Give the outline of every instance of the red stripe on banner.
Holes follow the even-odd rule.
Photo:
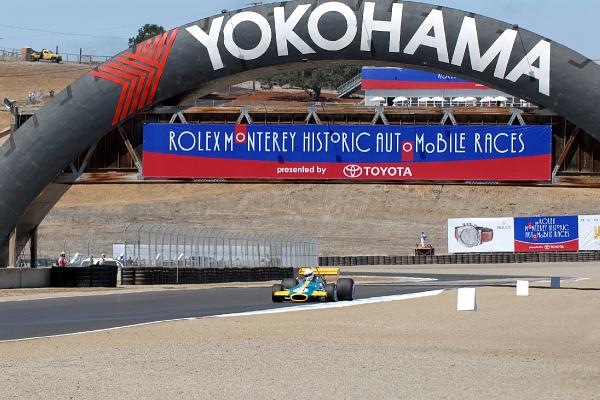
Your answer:
[[[450,90],[455,89],[464,90],[468,89],[477,90],[489,90],[489,88],[483,85],[471,82],[422,82],[400,81],[370,80],[362,80],[362,89],[369,90],[403,89],[408,90]]]
[[[142,50],[143,44],[142,42],[141,44],[137,44],[136,47],[135,55],[138,56],[139,56]]]
[[[113,125],[115,125],[119,122],[119,118],[128,90],[130,82],[127,80],[122,79],[96,71],[91,71],[90,74],[98,77],[118,84],[122,86],[123,88],[120,94],[115,114],[113,120]]]
[[[152,59],[149,59],[149,61],[154,63],[158,65],[161,56],[161,52],[163,51],[168,35],[167,33],[166,33],[162,35],[158,44],[157,51],[154,55]]]
[[[124,57],[119,56],[115,59],[123,64],[131,66],[142,70],[146,72],[147,76],[144,82],[143,92],[138,101],[135,111],[140,110],[145,104],[146,99],[150,88],[155,76],[156,70],[155,68],[141,63],[130,60]]]
[[[579,251],[579,240],[578,239],[566,242],[558,243],[530,243],[518,241],[515,241],[515,252],[519,253],[540,252],[575,252]]]
[[[140,97],[142,91],[147,79],[147,74],[143,72],[136,69],[130,68],[124,65],[114,64],[113,68],[138,76],[139,80],[136,84],[135,94],[134,95],[133,102],[131,103],[127,112],[128,115],[137,111]]]
[[[281,163],[274,161],[252,161],[229,159],[215,159],[200,157],[144,152],[143,166],[144,176],[152,178],[180,178],[185,179],[206,178],[253,179],[302,180],[343,180],[366,181],[533,181],[551,181],[551,155],[504,159],[445,162],[405,162],[394,164],[357,164],[361,172],[349,176],[347,167],[356,165],[349,163],[331,163],[305,162]],[[406,175],[406,168],[410,169],[412,176]]]
[[[178,34],[179,30],[175,29],[170,36],[170,37],[159,63],[160,65],[158,75],[159,79],[155,80],[150,96],[153,100],[157,91],[159,82],[162,75],[172,47],[177,34]]]
[[[102,72],[96,71],[89,72],[95,76],[123,86],[116,110],[113,122],[114,125],[153,102],[172,47],[179,31],[176,29],[149,40],[137,46],[135,53],[127,52],[110,60],[98,69]]]
[[[161,35],[152,40],[152,45],[149,55],[145,59],[146,62],[151,62],[153,57],[157,50],[160,39],[162,35]]]
[[[153,39],[148,39],[150,40],[146,40],[144,43],[143,51],[140,53],[139,57],[143,59],[146,58],[149,50],[153,41]]]
[[[130,81],[130,84],[127,91],[127,95],[119,120],[125,119],[129,114],[129,110],[135,89],[139,79],[133,75],[129,75],[116,69],[119,65],[113,64],[109,66],[101,66],[100,69],[104,72],[121,77]]]

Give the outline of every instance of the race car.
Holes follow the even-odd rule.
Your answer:
[[[340,268],[303,268],[299,270],[298,278],[287,278],[283,280],[281,284],[275,284],[272,288],[272,301],[278,303],[289,301],[296,303],[319,302],[353,301],[355,284],[353,279],[343,278],[339,278]],[[328,283],[326,277],[339,277],[335,283]]]

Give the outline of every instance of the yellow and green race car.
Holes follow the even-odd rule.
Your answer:
[[[343,278],[339,278],[340,268],[303,268],[299,270],[298,278],[288,278],[283,280],[281,284],[272,285],[272,298],[273,302],[278,303],[289,301],[296,303],[319,302],[353,301],[355,297],[354,292],[355,284],[353,279]],[[328,283],[326,277],[339,277],[335,283]]]

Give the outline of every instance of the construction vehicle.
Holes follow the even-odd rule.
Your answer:
[[[37,51],[33,51],[31,55],[31,61],[38,61],[42,60],[51,62],[56,63],[60,63],[62,60],[62,56],[51,51],[47,49],[43,49],[43,50],[39,52]]]

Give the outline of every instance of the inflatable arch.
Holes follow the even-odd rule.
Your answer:
[[[185,25],[122,52],[69,86],[18,129],[0,149],[0,244],[0,255],[6,252],[8,239],[17,233],[17,243],[25,242],[65,189],[51,183],[67,165],[117,125],[148,107],[161,104],[183,104],[186,98],[208,94],[223,85],[289,70],[334,63],[409,66],[413,68],[432,69],[478,82],[532,102],[559,114],[600,140],[600,114],[597,110],[600,99],[600,66],[573,50],[517,26],[468,12],[428,4],[387,0],[297,0],[269,4],[221,14]]]

